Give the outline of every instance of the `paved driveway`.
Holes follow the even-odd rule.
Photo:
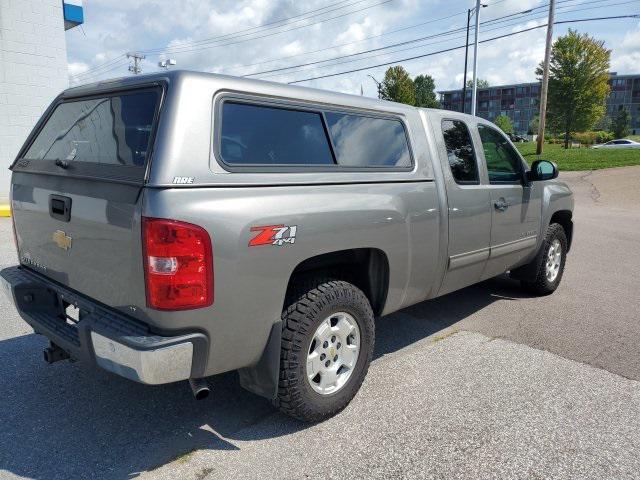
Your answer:
[[[212,378],[212,397],[199,403],[193,400],[186,383],[148,388],[80,365],[63,362],[49,366],[40,359],[45,340],[32,334],[4,298],[0,306],[3,316],[0,325],[0,478],[128,478],[139,474],[154,478],[453,478],[640,478],[640,248],[640,167],[630,167],[592,173],[574,172],[563,176],[576,191],[575,240],[561,288],[551,297],[529,298],[509,278],[498,278],[433,301],[426,302],[378,320],[376,356],[362,390],[345,412],[317,426],[302,424],[272,411],[265,401],[238,388],[235,373]],[[9,220],[0,221],[0,261],[4,266],[15,262]]]

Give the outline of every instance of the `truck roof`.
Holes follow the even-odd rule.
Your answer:
[[[153,187],[169,187],[263,185],[282,185],[325,182],[346,183],[365,180],[369,182],[431,180],[433,176],[432,158],[436,147],[429,128],[423,123],[425,114],[438,123],[443,119],[465,119],[469,124],[488,123],[485,119],[447,110],[420,108],[400,103],[312,88],[254,79],[209,73],[176,70],[145,75],[133,75],[70,88],[61,93],[62,99],[99,95],[133,87],[167,86],[161,114],[157,126],[150,164],[145,177],[145,185]],[[411,168],[371,170],[364,177],[361,171],[339,170],[328,176],[324,171],[310,168],[266,169],[260,167],[232,168],[222,162],[217,151],[219,132],[216,125],[220,118],[222,102],[230,98],[280,104],[287,106],[338,111],[366,115],[395,117],[404,123],[413,159]],[[185,184],[175,179],[188,179]]]
[[[217,83],[223,82],[227,83],[232,82],[237,90],[247,92],[264,92],[266,86],[273,86],[274,96],[282,96],[285,91],[287,97],[310,99],[320,103],[344,105],[348,104],[356,107],[377,110],[395,111],[410,110],[436,111],[445,112],[450,117],[464,117],[478,119],[467,114],[448,110],[425,108],[420,108],[395,102],[357,95],[336,92],[320,89],[264,80],[213,73],[184,70],[173,70],[142,75],[134,75],[104,80],[69,88],[63,92],[62,97],[72,97],[88,95],[119,88],[159,82],[175,83],[193,80]]]

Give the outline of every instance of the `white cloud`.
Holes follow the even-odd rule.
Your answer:
[[[71,76],[80,74],[85,72],[89,69],[89,65],[83,62],[71,62],[69,63],[68,64],[68,71]]]
[[[627,31],[619,47],[615,49],[612,55],[611,67],[612,71],[616,71],[619,73],[637,73],[640,68],[640,24],[638,24],[635,30]]]
[[[155,72],[158,59],[168,57],[175,58],[180,68],[242,75],[354,53],[462,27],[466,21],[466,9],[472,4],[471,0],[464,4],[442,0],[393,0],[388,3],[308,27],[301,28],[307,23],[359,9],[376,2],[355,5],[304,20],[302,16],[296,17],[285,26],[268,29],[252,29],[258,26],[326,7],[332,3],[328,0],[309,0],[305,2],[289,0],[143,0],[132,2],[115,2],[107,0],[93,0],[85,5],[85,37],[77,28],[67,31],[70,74],[81,73],[118,57],[127,51],[157,48],[184,49],[164,55],[150,53],[142,64],[144,72]],[[479,76],[494,85],[535,80],[535,69],[544,54],[545,29],[541,28],[480,45]],[[464,42],[464,31],[454,35],[399,47],[396,53],[381,52],[366,59],[348,58],[333,66],[323,63],[264,79],[283,82],[354,69],[458,46]],[[613,47],[612,69],[635,74],[640,68],[640,30],[637,25],[624,36],[621,29],[611,27],[608,22],[577,24],[578,28],[606,41],[609,48]],[[461,87],[464,64],[464,48],[402,63],[411,75],[428,74],[434,76],[438,90]],[[376,86],[367,75],[381,79],[387,67],[383,66],[340,76],[307,82],[301,85],[358,94],[362,85],[366,95],[376,96]],[[488,0],[489,7],[482,9],[481,20],[489,20],[543,5],[544,0],[525,0],[499,2]],[[480,29],[482,39],[547,23],[543,19],[489,25]],[[125,60],[96,71],[96,75],[80,77],[86,81],[129,74]],[[422,23],[418,27],[364,41],[362,39]],[[352,42],[357,43],[312,54],[304,53]],[[232,33],[247,29],[253,34],[230,37]],[[568,26],[556,27],[556,36],[565,33]],[[432,20],[455,14],[447,20],[434,22]],[[472,51],[469,47],[469,68],[471,72]],[[535,11],[542,16],[547,12],[542,8]],[[252,41],[244,41],[256,36],[265,37]],[[621,13],[614,9],[611,14]]]
[[[303,47],[302,42],[298,41],[300,40],[296,40],[294,41],[289,43],[283,47],[282,48],[282,53],[285,55],[296,55],[302,52],[303,52]]]
[[[270,3],[264,0],[254,0],[249,2],[245,2],[245,5],[238,5],[238,8],[232,8],[224,11],[212,9],[208,16],[208,25],[211,31],[219,32],[221,34],[237,31],[244,28],[249,28],[260,24],[265,23],[263,19],[269,14],[269,6],[277,5],[274,2]]]

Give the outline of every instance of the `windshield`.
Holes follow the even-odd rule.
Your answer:
[[[59,160],[144,167],[146,159],[159,93],[156,89],[118,94],[95,98],[66,101],[57,106],[23,157],[30,160]]]

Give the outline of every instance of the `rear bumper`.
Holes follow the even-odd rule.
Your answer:
[[[95,364],[109,371],[138,382],[148,384],[162,384],[204,376],[209,342],[204,334],[195,332],[172,336],[157,335],[151,332],[148,326],[55,283],[21,266],[3,269],[0,274],[3,291],[13,300],[20,315],[38,333],[43,335],[69,353],[72,358]],[[76,323],[66,321],[65,308],[69,303],[80,309],[80,320]]]

